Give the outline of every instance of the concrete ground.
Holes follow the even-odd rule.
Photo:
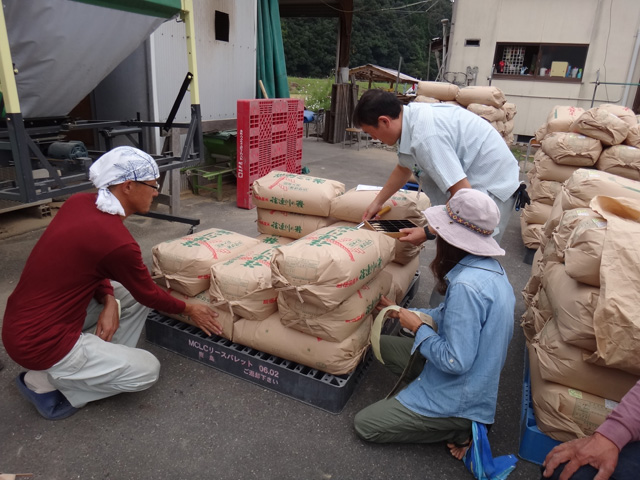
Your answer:
[[[157,355],[162,365],[160,382],[145,392],[121,395],[90,404],[72,417],[58,422],[45,421],[19,394],[13,380],[22,369],[9,358],[1,344],[0,397],[0,473],[33,473],[33,479],[61,480],[76,479],[280,479],[311,480],[342,479],[472,479],[462,464],[447,453],[444,445],[378,445],[363,443],[353,432],[353,417],[360,409],[384,397],[396,381],[393,375],[374,362],[340,414],[331,414],[185,358],[146,342],[143,334],[139,346]],[[524,337],[518,323],[525,307],[520,292],[529,278],[530,266],[524,260],[529,253],[522,243],[518,215],[514,214],[501,242],[508,254],[503,260],[517,299],[514,315],[514,335],[502,376],[495,423],[489,435],[494,456],[518,452],[524,349]],[[383,148],[345,148],[305,138],[302,164],[310,169],[310,175],[343,181],[348,189],[359,184],[382,185],[395,164],[395,153]],[[48,220],[21,219],[19,213],[0,217],[0,312],[4,312],[6,300],[16,284],[25,261]],[[216,226],[252,236],[257,235],[255,210],[245,210],[235,207],[235,187],[227,185],[223,203],[208,196],[183,195],[181,215],[201,219],[199,230]],[[188,225],[134,216],[126,221],[150,265],[152,245],[187,234]],[[421,255],[419,292],[411,306],[427,306],[433,283],[428,265],[435,251],[431,242]],[[539,467],[520,459],[510,479],[539,479]],[[31,229],[18,233],[23,222],[31,222]]]

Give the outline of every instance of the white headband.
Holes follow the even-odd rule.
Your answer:
[[[96,203],[98,210],[111,214],[125,216],[124,210],[118,199],[109,191],[107,187],[129,181],[145,181],[154,180],[159,177],[158,167],[154,159],[146,153],[133,147],[123,146],[112,149],[103,155],[90,167],[89,178],[95,187],[99,189]]]

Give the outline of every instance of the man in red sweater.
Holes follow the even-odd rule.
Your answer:
[[[118,147],[103,155],[90,168],[90,178],[98,190],[98,194],[86,193],[75,194],[67,200],[37,243],[27,261],[18,284],[8,300],[2,327],[2,340],[9,356],[28,371],[20,374],[15,381],[19,390],[37,409],[42,416],[51,420],[66,418],[88,403],[120,393],[144,390],[157,382],[160,363],[150,352],[135,348],[150,308],[172,313],[183,313],[191,317],[199,327],[209,335],[222,333],[215,313],[205,305],[187,305],[164,292],[154,283],[143,261],[139,246],[123,223],[123,219],[134,213],[146,213],[157,195],[159,171],[155,159],[133,147]]]

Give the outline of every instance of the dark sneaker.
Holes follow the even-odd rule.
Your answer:
[[[22,372],[16,379],[16,384],[21,394],[35,406],[40,415],[49,420],[60,420],[68,417],[76,413],[79,409],[72,406],[60,391],[56,390],[47,393],[39,394],[29,389],[24,382],[24,377],[26,372]]]

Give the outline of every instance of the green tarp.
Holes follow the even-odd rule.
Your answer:
[[[263,83],[269,98],[290,98],[288,85],[279,11],[279,5],[277,0],[258,0],[257,5],[258,9],[257,42],[257,81],[256,98],[263,98],[259,83],[260,79]]]
[[[134,13],[163,18],[169,18],[177,14],[181,9],[181,0],[75,0],[73,1]]]

